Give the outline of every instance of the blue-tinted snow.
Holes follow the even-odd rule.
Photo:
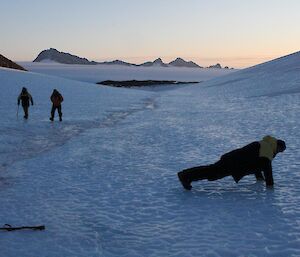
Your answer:
[[[0,71],[1,93],[8,101],[1,101],[1,143],[1,159],[0,187],[1,200],[0,215],[2,223],[17,225],[46,224],[46,232],[20,232],[0,234],[1,256],[207,256],[300,256],[300,222],[299,123],[300,53],[279,60],[200,84],[169,91],[153,92],[105,88],[21,72]],[[229,177],[215,182],[201,181],[193,184],[192,192],[184,191],[177,179],[176,174],[180,169],[216,161],[222,153],[261,138],[266,134],[271,134],[285,140],[288,148],[284,153],[277,156],[273,163],[275,185],[274,190],[267,190],[264,184],[251,177],[244,178],[238,185]],[[23,84],[24,79],[37,103],[31,110],[30,119],[25,123],[22,119],[16,120],[14,105],[18,90]],[[65,120],[61,123],[50,124],[47,119],[50,106],[48,98],[53,85],[63,92],[66,99],[63,106]]]

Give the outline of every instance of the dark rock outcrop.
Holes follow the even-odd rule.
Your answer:
[[[110,65],[115,65],[130,66],[137,66],[136,64],[128,63],[121,60],[113,60],[115,61],[111,61],[101,62],[97,64]]]
[[[8,59],[2,55],[0,53],[0,67],[3,67],[13,69],[21,70],[25,71],[27,70],[23,68],[23,67]]]
[[[176,59],[168,64],[170,66],[176,67],[180,67],[197,68],[202,68],[202,67],[195,63],[191,61],[185,61],[184,59],[180,58],[176,58]]]
[[[185,82],[177,81],[161,80],[163,81],[157,80],[135,80],[121,81],[105,80],[107,81],[98,82],[97,84],[109,86],[118,87],[127,87],[125,88],[136,87],[154,86],[169,85],[174,85],[191,84],[200,83],[198,82]]]
[[[163,62],[161,58],[156,59],[155,61],[151,62],[152,61],[146,62],[144,63],[139,65],[139,66],[148,67],[158,66],[159,67],[168,67],[168,65],[164,63]]]
[[[222,67],[218,62],[216,65],[212,65],[207,68],[210,68],[222,69]]]
[[[42,51],[33,62],[37,62],[48,61],[48,60],[53,61],[58,63],[67,64],[76,64],[93,65],[97,64],[97,63],[93,61],[89,61],[88,59],[79,57],[68,53],[60,52],[57,50],[53,48],[50,48],[50,49]]]

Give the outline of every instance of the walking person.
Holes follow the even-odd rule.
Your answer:
[[[221,179],[227,176],[232,176],[236,183],[237,183],[246,175],[254,174],[257,180],[265,180],[266,186],[271,187],[274,185],[272,170],[272,159],[280,152],[285,151],[286,145],[284,141],[271,136],[265,136],[262,140],[253,142],[241,148],[232,151],[221,156],[220,160],[213,164],[205,166],[201,166],[183,170],[177,174],[180,181],[186,190],[192,190],[191,182],[206,179],[210,181]]]
[[[53,121],[54,119],[56,109],[57,109],[59,116],[59,121],[62,121],[62,108],[61,104],[63,101],[64,100],[62,95],[55,89],[54,89],[52,94],[50,98],[50,99],[52,103],[51,115],[50,120]]]
[[[24,119],[28,119],[28,114],[29,116],[28,109],[29,111],[30,101],[32,106],[34,104],[33,99],[31,95],[28,91],[26,87],[23,87],[21,92],[19,96],[18,95],[17,103],[19,107],[21,101],[24,113]]]

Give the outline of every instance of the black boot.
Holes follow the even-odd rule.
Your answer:
[[[186,190],[190,190],[192,189],[191,182],[188,177],[186,172],[184,171],[180,171],[182,172],[178,172],[177,174],[180,181],[182,185]]]

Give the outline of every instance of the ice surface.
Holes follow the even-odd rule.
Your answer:
[[[47,225],[44,232],[21,231],[0,234],[1,256],[180,256],[299,256],[300,215],[299,154],[299,109],[300,53],[288,57],[199,84],[168,91],[147,91],[98,87],[93,85],[22,72],[0,70],[1,99],[6,99],[0,102],[1,132],[0,164],[0,192],[1,196],[0,221],[16,225]],[[234,148],[259,139],[268,133],[286,140],[287,151],[277,156],[273,163],[275,185],[274,190],[267,190],[264,184],[251,177],[244,178],[238,185],[229,177],[215,182],[202,181],[193,184],[193,190],[187,193],[177,181],[176,172],[184,168],[216,161],[221,154]],[[26,122],[16,119],[14,106],[18,92],[25,83],[37,104],[30,109],[30,119]],[[65,100],[63,104],[64,122],[51,124],[47,119],[50,109],[49,96],[54,86],[64,94]]]

